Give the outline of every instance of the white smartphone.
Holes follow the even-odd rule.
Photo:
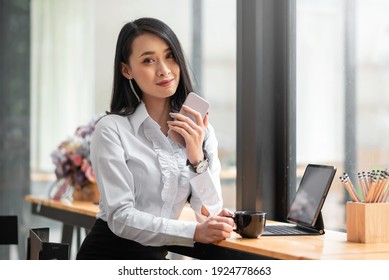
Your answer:
[[[196,94],[192,92],[190,93],[189,93],[185,101],[184,100],[184,105],[185,105],[195,110],[200,113],[203,119],[206,115],[209,109],[209,103],[203,98]],[[184,147],[185,147],[185,141],[183,137],[178,133],[174,131],[170,130],[169,129],[168,135],[171,139],[176,141],[178,143]],[[196,121],[194,116],[188,113],[181,108],[179,113],[180,113],[190,118],[195,122],[197,122]]]

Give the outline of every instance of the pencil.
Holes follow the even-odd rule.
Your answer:
[[[388,189],[388,183],[386,179],[385,182],[384,181],[382,191],[379,197],[377,202],[383,203],[386,201],[384,200]]]
[[[362,175],[362,179],[364,183],[366,191],[366,196],[367,198],[367,194],[369,190],[370,186],[368,182],[367,176],[365,172],[363,170]]]
[[[379,198],[380,198],[382,191],[383,193],[383,188],[385,187],[384,182],[384,181],[383,177],[380,176],[378,180],[378,182],[375,194],[374,195],[374,202],[379,202]]]
[[[378,202],[382,202],[380,203],[386,202],[387,198],[389,194],[389,185],[388,174],[385,169],[383,174],[384,178],[383,181],[383,185],[381,194],[378,200]]]
[[[353,202],[357,202],[359,201],[357,196],[355,194],[351,188],[349,184],[346,184],[345,179],[345,178],[341,176],[340,179],[342,183],[343,183],[351,198]]]
[[[361,173],[358,173],[358,180],[360,188],[362,191],[363,202],[364,201],[365,201],[367,194],[367,192],[365,182]]]
[[[354,194],[357,200],[355,201],[360,202],[361,202],[360,197],[359,199],[358,193],[347,173],[344,173],[345,177],[345,184],[348,184],[350,188]]]

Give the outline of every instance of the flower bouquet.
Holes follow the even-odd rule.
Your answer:
[[[99,197],[96,182],[96,178],[91,165],[90,156],[90,141],[97,122],[101,116],[95,115],[87,125],[84,125],[77,128],[73,136],[60,143],[60,144],[51,154],[52,161],[55,166],[55,174],[57,179],[56,184],[59,187],[51,198],[55,200],[59,200],[64,197],[69,196],[69,191],[73,190],[72,198],[76,200],[93,200],[94,202],[98,201]]]

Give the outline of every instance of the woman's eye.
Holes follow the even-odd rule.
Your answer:
[[[174,54],[173,53],[169,53],[168,55],[167,53],[167,59],[175,59]]]
[[[150,63],[154,62],[154,60],[150,58],[146,58],[142,61],[145,63]]]

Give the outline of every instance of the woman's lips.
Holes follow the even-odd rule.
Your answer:
[[[167,87],[165,86],[169,86],[174,80],[174,78],[170,78],[172,79],[165,79],[159,82],[157,82],[157,85]]]

